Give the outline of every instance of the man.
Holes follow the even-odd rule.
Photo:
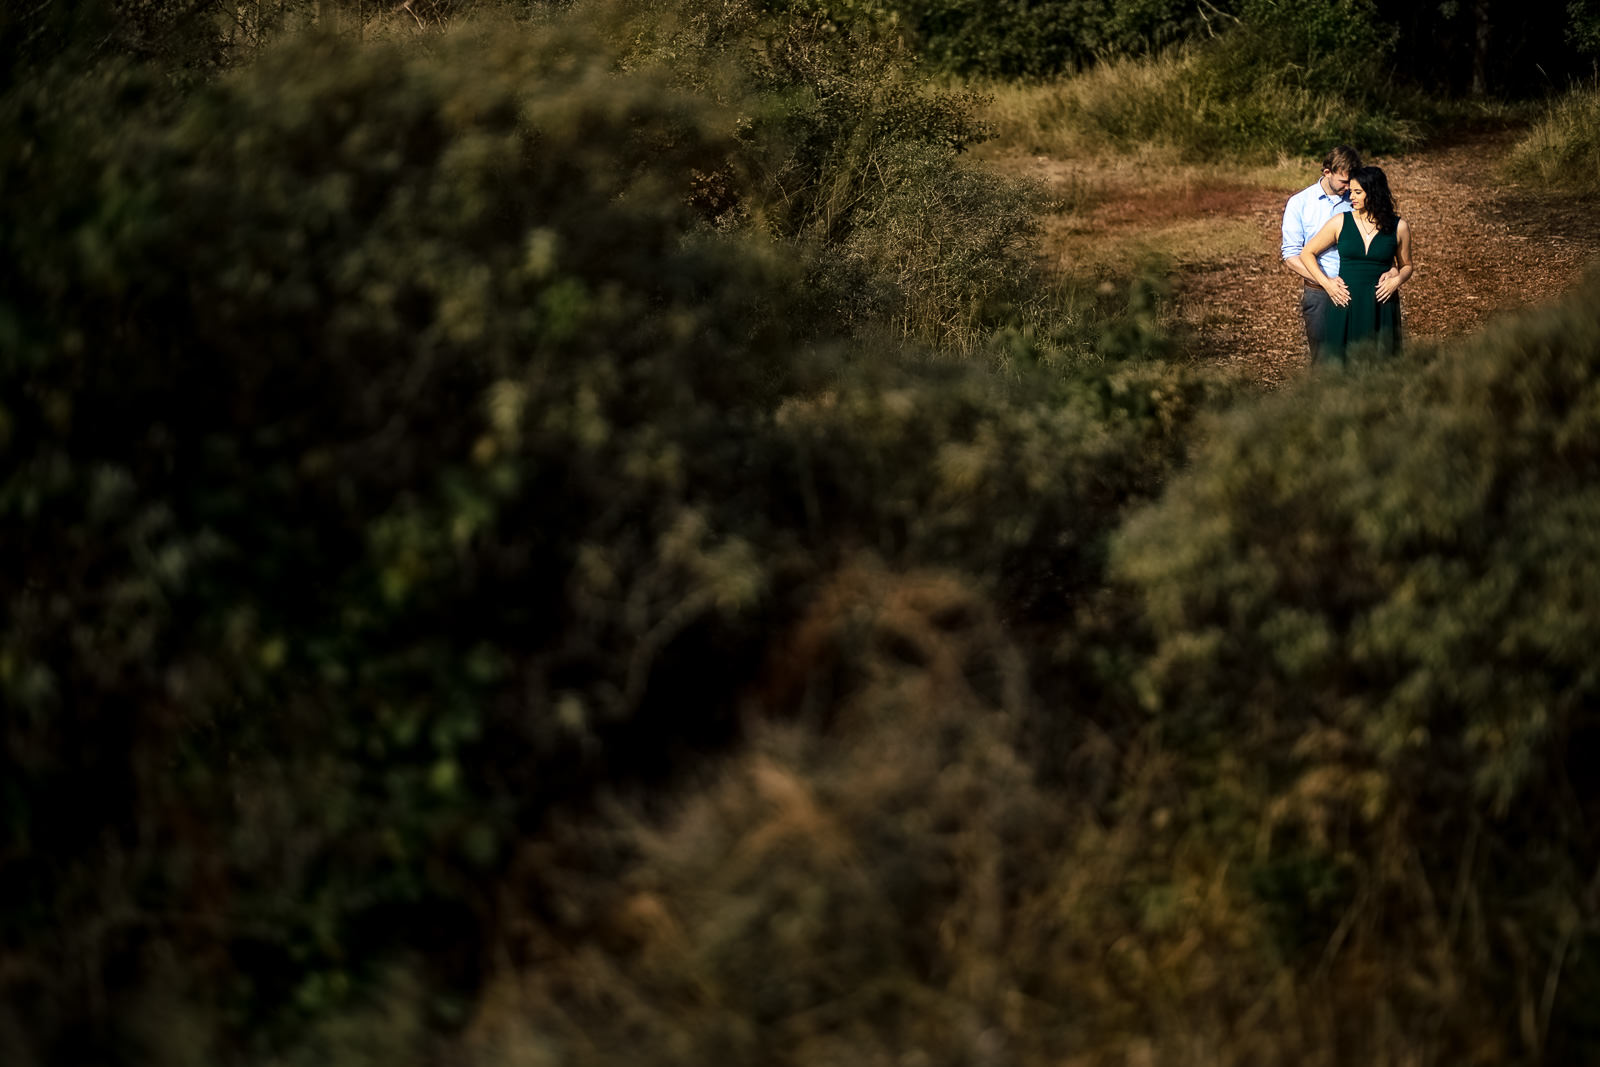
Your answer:
[[[1334,215],[1351,210],[1348,194],[1350,172],[1361,167],[1361,160],[1354,148],[1340,144],[1325,156],[1320,180],[1288,199],[1283,217],[1281,253],[1285,267],[1298,276],[1303,284],[1301,308],[1312,364],[1318,360],[1325,321],[1332,300],[1328,293],[1313,280],[1298,258],[1303,247]],[[1345,283],[1339,279],[1339,256],[1336,245],[1317,257],[1319,265],[1338,288],[1343,289]]]

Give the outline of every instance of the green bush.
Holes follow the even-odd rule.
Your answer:
[[[1072,332],[1045,292],[1032,245],[1040,190],[968,162],[963,153],[990,135],[979,114],[985,100],[976,91],[931,83],[885,13],[869,6],[800,3],[707,5],[691,0],[662,11],[647,6],[621,35],[629,41],[628,65],[659,67],[676,81],[720,100],[731,114],[737,148],[721,171],[706,177],[704,206],[722,228],[749,226],[779,239],[804,269],[806,297],[821,320],[842,321],[852,333],[976,353],[1001,332],[1028,330],[1045,347],[1062,348],[1056,340]]]
[[[768,11],[735,9],[745,41],[733,103],[741,112],[733,169],[741,175],[738,209],[752,223],[793,246],[806,265],[807,287],[828,317],[842,315],[853,329],[972,350],[995,328],[1045,318],[1031,244],[1038,194],[1025,184],[964,163],[962,153],[989,135],[978,115],[983,97],[968,89],[941,87],[928,82],[890,24],[872,10],[790,3]],[[680,39],[669,52],[673,61],[725,52],[729,18],[723,9],[687,48]]]
[[[154,942],[193,943],[197,982],[218,971],[222,1002],[320,1004],[327,990],[349,986],[409,909],[434,907],[420,951],[442,953],[465,976],[490,897],[475,873],[494,868],[515,828],[606,760],[625,763],[651,746],[599,753],[599,739],[620,723],[662,714],[659,662],[717,662],[749,639],[725,628],[758,604],[766,577],[744,534],[706,509],[707,495],[736,498],[749,429],[793,382],[793,349],[774,335],[787,286],[765,252],[696,233],[691,183],[730,151],[699,105],[646,78],[618,78],[589,58],[591,42],[549,35],[456,38],[423,52],[305,43],[199,93],[176,118],[49,110],[66,99],[9,98],[7,120],[27,145],[6,172],[3,419],[7,465],[0,501],[6,550],[29,562],[8,578],[0,668],[6,695],[5,940],[43,958],[98,959],[121,974]],[[105,977],[89,965],[64,968],[49,1011],[70,1019]],[[702,690],[700,725],[656,721],[646,732],[711,733],[740,679],[728,671],[722,691]]]
[[[1282,79],[1304,88],[1366,97],[1381,86],[1395,42],[1395,31],[1381,21],[1376,5],[1369,0],[1339,0],[1331,4],[1312,6],[1283,5],[1269,0],[1245,0],[1238,9],[1238,28],[1224,38],[1219,61],[1232,66],[1231,72],[1274,81]]]
[[[1165,0],[1142,0],[1136,3],[1109,3],[1102,0],[1074,0],[1068,3],[997,3],[992,0],[883,0],[883,5],[904,26],[922,58],[940,69],[963,74],[994,77],[1045,76],[1074,71],[1108,58],[1147,54],[1199,31],[1205,21],[1194,7]]]
[[[1595,909],[1587,888],[1598,854],[1584,822],[1598,801],[1581,766],[1593,744],[1597,673],[1585,636],[1600,622],[1600,495],[1600,380],[1593,361],[1600,325],[1592,303],[1574,302],[1490,329],[1481,339],[1429,362],[1322,381],[1225,421],[1161,504],[1133,518],[1119,538],[1114,567],[1141,595],[1156,644],[1138,685],[1167,742],[1197,755],[1192,783],[1242,828],[1234,846],[1242,863],[1312,862],[1349,884],[1345,903],[1313,939],[1314,952],[1438,957],[1436,975],[1411,987],[1389,986],[1402,1017],[1491,1018],[1511,1046],[1569,1061],[1592,1055]],[[1243,786],[1228,799],[1218,787],[1231,776]]]
[[[1368,0],[1353,0],[1318,6],[1283,5],[1264,0],[1250,0],[1239,7],[1239,25],[1202,53],[1198,63],[1196,96],[1210,101],[1208,132],[1222,142],[1269,153],[1274,149],[1315,156],[1337,142],[1355,143],[1373,152],[1393,151],[1417,140],[1416,124],[1401,115],[1426,110],[1403,98],[1388,73],[1397,35]]]
[[[1058,618],[1099,572],[1117,506],[1152,492],[1212,387],[1202,376],[1134,363],[1071,381],[1045,369],[1008,383],[967,365],[922,365],[898,350],[803,348],[832,330],[784,246],[719,227],[703,204],[704,181],[745,152],[722,111],[618,60],[604,38],[559,20],[522,32],[448,35],[423,49],[296,41],[176,103],[137,72],[30,85],[5,97],[5,122],[22,149],[5,160],[0,312],[0,544],[28,566],[8,572],[0,647],[5,835],[0,864],[7,1000],[24,1006],[29,1058],[144,1061],[170,1052],[143,1005],[161,999],[190,1012],[186,1041],[200,1060],[276,1046],[410,969],[428,1027],[449,1024],[491,966],[505,867],[557,806],[584,803],[601,786],[673,774],[690,752],[731,738],[743,692],[765,664],[769,632],[847,552],[867,547],[896,562],[956,566],[1013,609]],[[1004,257],[973,222],[982,183],[937,175],[934,156],[903,154],[912,182],[946,182],[973,242],[954,262],[976,280]],[[885,250],[863,243],[874,227],[901,242],[907,203],[829,238],[878,270]],[[957,285],[924,297],[930,310],[963,292]]]

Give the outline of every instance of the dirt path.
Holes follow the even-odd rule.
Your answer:
[[[1154,168],[1093,168],[1102,178],[1099,188],[1084,192],[1085,170],[1043,157],[1012,161],[1012,169],[1040,178],[1080,204],[1046,221],[1045,249],[1061,269],[1092,275],[1130,266],[1096,251],[1113,245],[1159,256],[1172,272],[1177,317],[1195,336],[1194,350],[1270,388],[1305,373],[1305,339],[1298,313],[1299,282],[1279,262],[1282,208],[1289,194],[1315,178],[1300,165],[1241,172],[1236,183],[1219,187],[1200,174]],[[1515,136],[1498,132],[1403,156],[1372,160],[1385,169],[1401,211],[1412,225],[1417,272],[1402,294],[1407,335],[1412,338],[1435,339],[1475,330],[1496,312],[1545,302],[1568,291],[1600,252],[1600,205],[1497,183],[1492,174]]]

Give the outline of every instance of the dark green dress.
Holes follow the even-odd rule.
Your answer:
[[[1397,232],[1375,233],[1369,249],[1365,244],[1351,212],[1345,212],[1337,244],[1340,260],[1340,276],[1345,282],[1351,298],[1347,307],[1330,306],[1319,360],[1345,365],[1350,349],[1362,344],[1374,345],[1380,354],[1393,355],[1398,349],[1401,337],[1401,319],[1398,293],[1381,303],[1375,298],[1378,280],[1395,262],[1398,251]]]

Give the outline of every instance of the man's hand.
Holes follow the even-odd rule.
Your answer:
[[[1342,278],[1332,278],[1324,288],[1334,303],[1340,307],[1349,306],[1350,298],[1348,287]]]
[[[1383,303],[1389,299],[1400,289],[1400,271],[1396,268],[1392,268],[1381,276],[1376,287],[1377,302]]]

